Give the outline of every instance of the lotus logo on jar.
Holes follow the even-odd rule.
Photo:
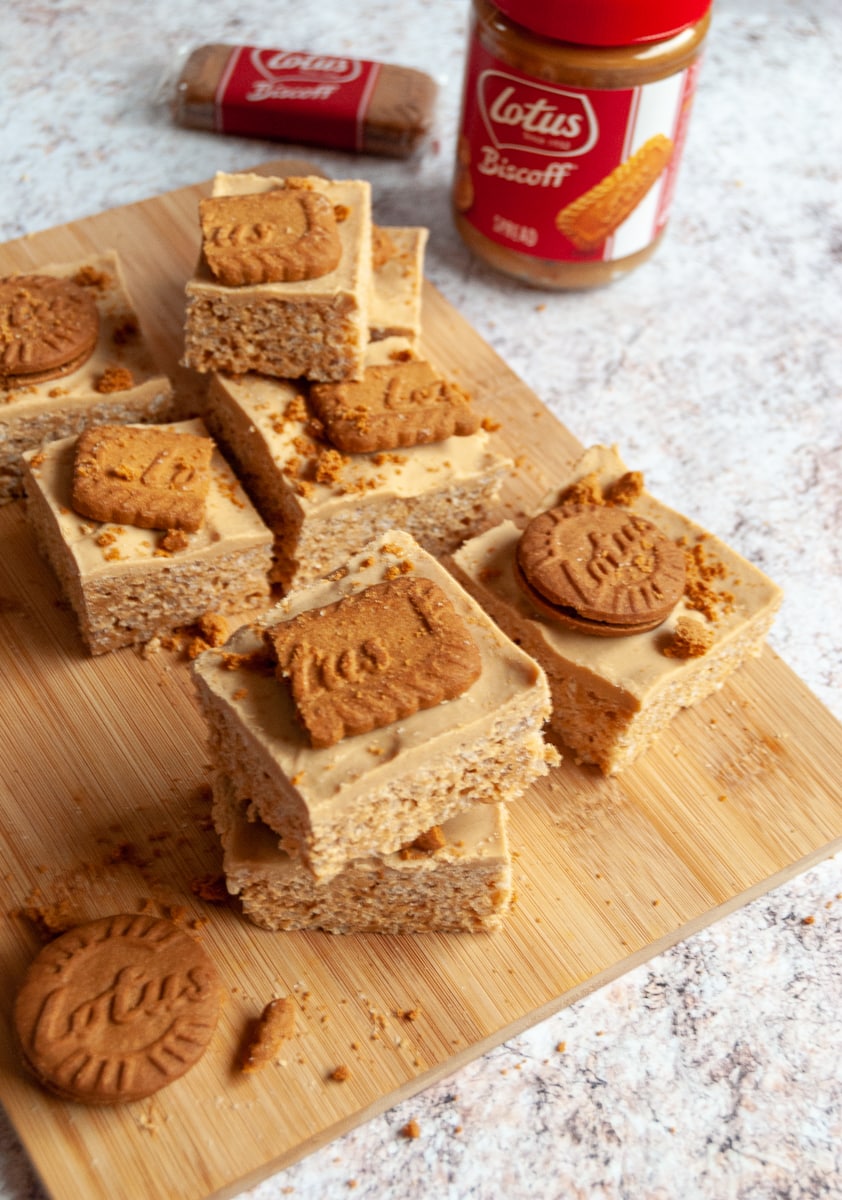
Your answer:
[[[596,116],[587,96],[567,90],[529,83],[516,76],[493,70],[482,72],[478,80],[477,94],[482,118],[490,138],[497,149],[531,150],[536,153],[557,157],[576,157],[586,154],[596,143],[599,133]]]

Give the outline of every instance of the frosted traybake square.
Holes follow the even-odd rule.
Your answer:
[[[542,728],[549,711],[549,692],[543,670],[496,626],[450,575],[407,534],[393,531],[374,541],[331,577],[297,589],[258,622],[238,630],[226,645],[198,656],[191,669],[208,726],[211,754],[217,768],[228,776],[239,800],[249,799],[252,812],[274,831],[282,849],[305,862],[316,878],[331,878],[353,859],[392,853],[426,830],[478,805],[515,799],[556,760],[556,753],[543,742]],[[397,574],[435,581],[465,621],[480,654],[481,675],[462,695],[372,731],[350,736],[326,748],[313,748],[297,716],[290,689],[266,668],[262,627],[332,603]]]
[[[202,255],[186,289],[187,300],[183,364],[201,372],[223,371],[239,375],[250,371],[285,379],[308,378],[325,381],[359,377],[369,336],[369,307],[372,283],[371,186],[362,180],[333,181],[307,176],[308,185],[326,194],[343,215],[338,225],[342,253],[337,268],[323,275],[299,281],[225,285],[215,279]],[[285,180],[270,176],[218,173],[213,184],[213,196],[232,196],[268,192],[285,186]]]
[[[544,666],[554,697],[550,731],[583,762],[597,764],[607,775],[624,769],[649,747],[681,709],[694,705],[720,686],[748,657],[758,654],[781,601],[781,590],[758,569],[693,521],[660,503],[644,490],[626,507],[657,525],[670,538],[680,543],[697,565],[688,573],[688,589],[666,621],[652,631],[623,637],[603,637],[572,631],[537,610],[517,584],[513,566],[522,528],[510,520],[470,540],[452,556],[454,573],[503,629]],[[615,449],[595,446],[558,478],[558,486],[535,511],[548,509],[571,484],[592,478],[596,487],[605,492],[628,471]],[[665,655],[681,617],[690,617],[703,624],[711,644],[699,657],[678,658]],[[705,584],[700,572],[710,576]]]
[[[205,416],[209,426],[226,451],[262,515],[276,535],[276,576],[284,586],[309,582],[341,564],[347,555],[386,529],[397,528],[408,532],[435,557],[447,552],[487,524],[504,478],[512,469],[511,461],[493,449],[493,435],[482,428],[470,436],[451,438],[395,453],[337,454],[312,434],[305,388],[293,382],[268,379],[252,374],[238,378],[213,374],[209,384]],[[404,340],[391,338],[371,345],[366,362],[387,362],[390,355],[407,350]]]
[[[318,929],[335,934],[362,933],[480,932],[499,928],[512,903],[512,871],[507,832],[508,809],[504,803],[477,805],[436,829],[442,845],[430,849],[408,846],[385,856],[374,855],[351,861],[327,882],[317,882],[302,863],[279,848],[277,835],[260,820],[248,819],[248,800],[238,801],[230,779],[220,772],[214,780],[213,819],[223,847],[223,868],[229,893],[238,897],[245,916],[258,926],[272,930]]]
[[[77,437],[60,439],[25,455],[26,514],[43,557],[50,563],[76,616],[82,638],[93,655],[147,641],[211,613],[226,616],[268,604],[272,535],[256,512],[218,449],[214,449],[204,522],[198,531],[185,535],[184,548],[161,552],[161,531],[87,519],[73,510],[71,495]],[[200,419],[166,425],[167,429],[206,436],[207,431]]]
[[[117,253],[110,251],[72,261],[34,267],[28,272],[73,279],[90,289],[98,309],[100,326],[97,343],[90,357],[72,373],[40,383],[0,390],[0,504],[23,494],[21,454],[51,440],[71,436],[90,424],[166,421],[171,415],[173,388],[153,359],[127,291]],[[126,371],[123,386],[113,387]]]

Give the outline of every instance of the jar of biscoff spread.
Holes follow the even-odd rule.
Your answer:
[[[452,198],[456,226],[465,243],[488,264],[529,284],[546,288],[570,289],[600,286],[637,266],[651,255],[662,238],[674,189],[710,14],[711,0],[494,0],[473,0]]]

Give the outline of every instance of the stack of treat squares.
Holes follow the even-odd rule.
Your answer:
[[[316,928],[329,932],[473,932],[498,928],[512,903],[511,862],[507,839],[507,807],[557,760],[557,753],[543,741],[542,729],[550,711],[549,689],[542,669],[504,634],[440,564],[404,532],[392,532],[371,542],[329,577],[297,589],[257,621],[241,628],[223,647],[206,651],[191,665],[216,768],[213,817],[222,841],[228,891],[239,896],[245,916],[271,931]]]
[[[330,181],[317,176],[282,178],[248,174],[216,175],[211,196],[200,203],[202,250],[196,272],[187,285],[184,364],[209,376],[205,418],[275,537],[274,580],[287,589],[318,578],[341,564],[346,553],[392,527],[407,531],[435,556],[447,553],[485,526],[511,462],[491,449],[488,429],[460,385],[442,376],[421,354],[421,298],[426,230],[419,227],[380,227],[372,222],[370,184],[360,180]]]
[[[228,887],[253,922],[269,929],[319,928],[331,932],[475,931],[497,928],[513,899],[506,809],[557,757],[541,735],[550,711],[544,672],[502,633],[436,560],[486,525],[511,462],[490,450],[488,431],[463,388],[440,374],[420,353],[424,229],[375,227],[367,182],[218,174],[210,196],[200,203],[202,254],[187,291],[184,363],[209,376],[206,418],[275,537],[273,578],[286,592],[282,603],[194,662],[193,671],[215,761],[214,811]]]

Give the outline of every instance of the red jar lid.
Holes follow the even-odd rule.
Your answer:
[[[698,22],[710,8],[712,0],[492,0],[495,6],[513,21],[540,35],[559,41],[583,45],[604,46],[618,46],[665,39]]]

